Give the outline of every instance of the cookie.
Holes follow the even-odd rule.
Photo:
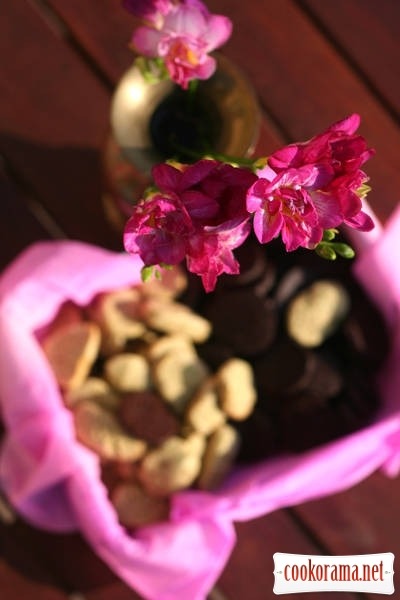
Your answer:
[[[220,406],[225,414],[231,419],[237,421],[243,420],[250,416],[254,408],[257,398],[257,394],[254,383],[254,377],[253,370],[249,362],[242,359],[232,358],[224,363],[218,370],[215,378],[217,386]]]
[[[202,458],[198,442],[194,443],[192,439],[184,439],[180,437],[174,436],[165,441],[161,446],[152,450],[146,455],[141,463],[138,476],[142,484],[148,493],[157,497],[165,497],[170,495],[177,491],[185,489],[192,485],[200,473]]]
[[[133,529],[166,520],[169,514],[169,504],[167,499],[150,496],[143,488],[136,484],[132,483],[121,483],[114,488],[111,497],[111,501],[116,511],[120,524],[129,529]]]
[[[127,434],[123,429],[114,415],[93,401],[82,401],[75,406],[74,413],[74,419],[77,438],[80,442],[97,453],[102,459],[118,461],[135,461],[142,458],[147,448],[146,444],[143,440],[137,439]]]
[[[122,423],[125,428],[136,437],[144,440],[151,445],[158,445],[162,443],[169,437],[178,435],[180,428],[180,422],[159,395],[150,391],[133,393],[123,394],[120,401],[119,416]]]
[[[284,273],[278,284],[274,294],[274,298],[279,306],[284,305],[299,291],[302,286],[304,286],[307,280],[307,274],[305,269],[300,266],[293,266]]]
[[[150,368],[148,363],[142,355],[133,353],[121,353],[113,356],[107,359],[104,364],[104,377],[114,389],[120,392],[127,392],[134,391],[141,392],[149,389],[151,384],[150,375]]]
[[[318,280],[297,294],[289,303],[286,314],[286,326],[289,336],[302,346],[309,347],[315,347],[319,346],[336,331],[339,325],[348,313],[350,308],[350,296],[342,284],[332,280]]]
[[[155,386],[159,393],[170,405],[178,414],[182,414],[188,402],[209,374],[209,370],[205,363],[202,361],[192,349],[182,349],[176,352],[171,352],[164,355],[153,365],[152,371]]]
[[[97,358],[100,346],[100,329],[93,323],[78,321],[66,325],[58,329],[53,330],[42,342],[42,347],[56,378],[57,382],[63,390],[70,390],[79,387],[84,381],[88,375],[92,366]]]
[[[161,302],[153,299],[142,305],[142,316],[148,327],[160,332],[168,334],[178,334],[186,336],[195,343],[200,343],[205,341],[209,336],[211,332],[211,324],[203,317],[197,314],[183,304],[176,302]]]
[[[222,290],[207,301],[205,312],[206,316],[211,322],[215,339],[220,343],[230,346],[234,354],[242,356],[254,356],[269,348],[276,337],[278,322],[275,304],[272,300],[260,298],[250,289],[243,288]]]
[[[151,362],[157,361],[165,355],[169,353],[178,353],[182,351],[195,354],[194,346],[188,338],[179,334],[173,335],[165,335],[157,338],[149,345],[145,352],[147,359]]]
[[[312,352],[298,345],[286,338],[282,338],[270,351],[256,360],[254,364],[255,375],[258,387],[262,396],[261,401],[264,404],[279,409],[279,404],[283,395],[288,394],[294,394],[303,391],[309,383],[314,372],[315,356]],[[274,399],[278,399],[278,404],[274,403]]]
[[[240,438],[237,430],[228,424],[224,424],[211,435],[208,441],[203,460],[201,472],[198,479],[197,484],[200,489],[208,490],[215,489],[223,480],[230,471],[233,465],[239,450],[240,442]]]
[[[139,311],[141,296],[137,288],[128,288],[102,294],[97,297],[86,310],[90,319],[96,322],[100,327],[102,335],[101,353],[106,356],[123,350],[127,340],[140,338],[146,333],[146,327],[140,318]]]
[[[219,398],[217,388],[217,383],[216,378],[210,377],[203,384],[191,400],[186,410],[184,422],[192,427],[196,431],[204,435],[209,435],[219,427],[226,421],[226,416],[219,407]]]
[[[79,387],[68,391],[64,394],[64,401],[67,407],[71,408],[79,402],[83,400],[90,400],[95,402],[108,409],[113,410],[119,407],[120,399],[118,395],[104,379],[96,377],[88,377]]]

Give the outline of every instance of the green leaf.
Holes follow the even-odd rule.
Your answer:
[[[336,253],[333,247],[328,243],[320,243],[315,249],[316,253],[321,257],[327,260],[334,260],[337,258]]]
[[[338,230],[336,229],[331,228],[324,231],[323,236],[323,241],[331,241],[334,239],[338,232]]]
[[[147,282],[152,276],[154,270],[154,266],[152,265],[150,266],[146,266],[141,269],[141,278],[143,282]]]
[[[334,249],[338,254],[344,258],[348,259],[352,259],[355,255],[355,251],[348,244],[342,243],[336,243],[334,244],[333,245]]]

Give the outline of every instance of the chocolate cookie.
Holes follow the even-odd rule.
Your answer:
[[[136,437],[144,440],[152,445],[158,445],[165,441],[168,437],[173,436],[178,434],[180,429],[180,423],[176,416],[172,413],[158,394],[150,391],[131,393],[122,394],[120,402],[119,412],[119,416],[124,427]]]
[[[256,360],[254,364],[255,375],[257,384],[261,393],[261,400],[264,405],[275,406],[274,398],[280,399],[286,394],[294,394],[303,391],[309,384],[314,371],[315,363],[315,355],[310,351],[296,344],[290,340],[284,337],[268,352]]]
[[[222,290],[210,299],[205,310],[207,317],[212,324],[215,339],[219,342],[230,346],[235,354],[246,356],[254,356],[269,348],[274,340],[277,332],[278,320],[275,304],[272,300],[264,300],[257,296],[253,291],[246,288],[236,288],[238,289]]]

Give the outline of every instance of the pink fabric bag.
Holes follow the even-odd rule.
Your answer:
[[[400,465],[400,319],[400,209],[382,233],[358,234],[354,242],[361,250],[355,266],[356,275],[386,316],[394,335],[393,351],[379,378],[382,408],[374,424],[353,434],[300,455],[273,458],[255,466],[235,471],[215,493],[188,491],[174,495],[170,521],[139,530],[131,537],[119,525],[99,476],[99,463],[96,455],[75,441],[71,414],[64,406],[51,370],[33,333],[50,322],[66,298],[85,306],[97,292],[138,282],[140,264],[131,257],[76,242],[62,241],[37,243],[21,254],[0,278],[0,336],[3,352],[0,368],[0,407],[6,430],[0,453],[0,485],[16,509],[32,524],[54,531],[80,531],[97,554],[125,581],[150,600],[202,600],[220,575],[235,542],[234,521],[248,520],[280,508],[341,491],[357,483],[381,466],[389,475],[396,475]]]

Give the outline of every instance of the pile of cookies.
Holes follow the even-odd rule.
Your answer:
[[[102,293],[83,309],[70,302],[63,304],[56,318],[41,336],[41,344],[59,385],[65,405],[72,411],[78,441],[99,454],[103,478],[122,525],[130,529],[168,518],[170,494],[193,486],[207,490],[217,487],[232,467],[240,447],[240,433],[231,423],[248,418],[256,404],[256,392],[252,368],[248,361],[232,356],[213,372],[204,360],[199,357],[196,347],[206,341],[211,333],[211,323],[175,299],[185,291],[187,279],[180,269],[166,270],[162,283],[154,280],[144,285]]]
[[[303,451],[356,430],[368,423],[374,416],[379,403],[374,376],[389,352],[390,340],[383,318],[352,276],[350,261],[326,262],[310,251],[287,253],[274,241],[266,250],[251,238],[238,250],[241,274],[220,277],[215,293],[205,295],[199,279],[176,268],[164,272],[162,282],[155,279],[135,287],[100,294],[84,309],[67,302],[51,325],[41,334],[41,343],[61,389],[65,404],[73,413],[77,439],[100,456],[102,476],[121,523],[130,529],[168,518],[169,499],[173,493],[193,486],[207,491],[218,486],[236,462],[252,462],[283,452]]]
[[[197,294],[192,306],[212,323],[213,333],[199,351],[201,356],[215,368],[234,355],[249,361],[253,367],[258,398],[255,409],[249,418],[237,424],[242,440],[238,461],[252,462],[278,453],[303,451],[352,432],[366,425],[374,418],[379,402],[375,381],[377,372],[387,356],[390,348],[390,337],[384,318],[352,275],[353,262],[340,259],[334,262],[324,260],[308,250],[286,253],[279,241],[270,243],[264,248],[250,238],[238,251],[241,267],[240,275],[221,277],[213,294]]]

